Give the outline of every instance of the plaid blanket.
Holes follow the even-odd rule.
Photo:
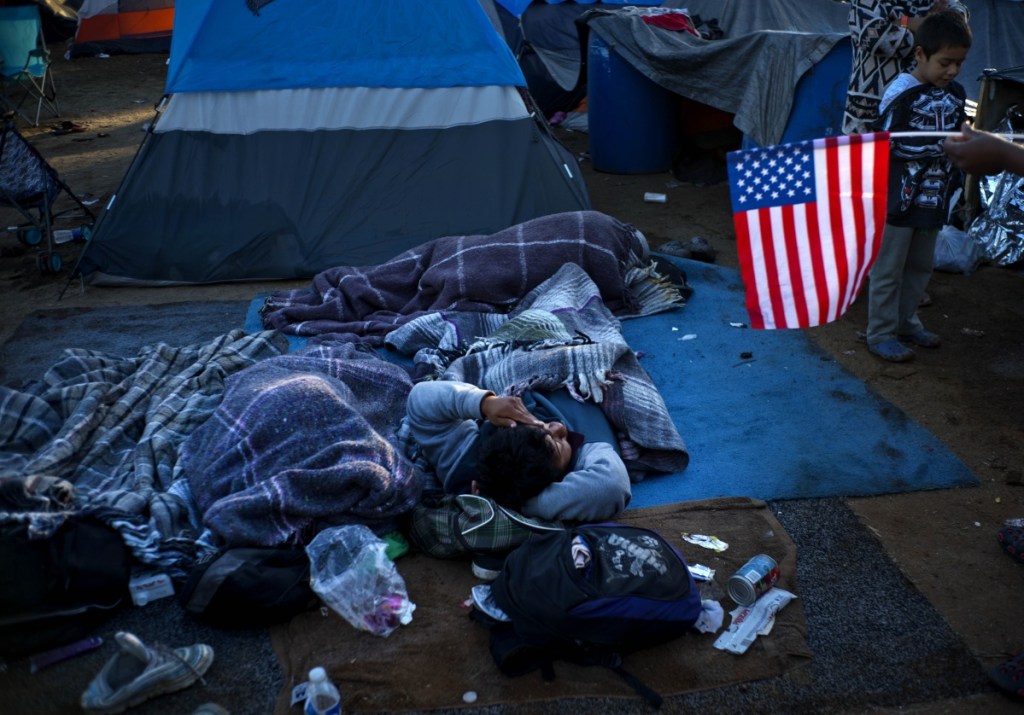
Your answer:
[[[688,463],[688,451],[673,423],[661,395],[621,334],[619,322],[602,302],[598,287],[577,264],[564,264],[553,276],[529,292],[509,315],[499,316],[452,312],[427,314],[387,334],[386,343],[404,355],[412,355],[418,377],[464,381],[503,394],[517,394],[527,389],[553,390],[565,388],[579,400],[592,400],[600,405],[617,434],[623,458],[634,482],[649,474],[681,471]]]
[[[334,346],[314,345],[294,354],[273,357],[228,378],[224,398],[211,419],[192,433],[182,446],[179,467],[188,482],[204,523],[225,547],[306,545],[323,528],[350,523],[363,523],[381,535],[396,528],[396,518],[412,509],[422,492],[422,474],[393,446],[412,382],[405,370],[364,347],[348,343]]]
[[[682,297],[654,272],[646,241],[636,229],[600,212],[585,211],[558,214],[535,219],[490,235],[443,237],[416,247],[383,264],[369,267],[334,267],[314,276],[312,288],[276,292],[267,298],[261,310],[263,326],[302,336],[333,334],[379,346],[386,333],[426,312],[455,310],[506,314],[528,292],[569,262],[579,265],[597,284],[602,299],[612,312],[623,317],[649,314],[681,305]]]
[[[23,480],[35,476],[60,477],[72,485],[72,503],[34,514],[2,514],[0,518],[31,519],[34,533],[42,537],[54,531],[70,510],[101,510],[107,521],[120,531],[136,557],[143,562],[172,568],[190,560],[196,552],[197,524],[189,513],[189,500],[178,492],[175,473],[179,447],[186,437],[209,417],[222,398],[225,377],[287,350],[285,337],[271,331],[248,335],[238,329],[200,346],[173,347],[162,343],[142,349],[136,356],[121,358],[93,351],[70,349],[39,381],[20,391],[0,385],[0,477]]]

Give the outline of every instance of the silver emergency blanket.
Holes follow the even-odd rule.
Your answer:
[[[1000,266],[1008,266],[1024,259],[1024,177],[1007,171],[996,175],[982,177],[979,183],[979,193],[983,211],[971,224],[968,230],[968,236],[982,246],[988,259]],[[1024,129],[1024,116],[1018,111],[1011,111],[995,130],[1001,133],[1021,133]]]

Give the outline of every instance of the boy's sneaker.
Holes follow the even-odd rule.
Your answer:
[[[889,362],[906,362],[914,358],[914,352],[905,346],[897,339],[889,339],[876,344],[868,344],[868,348],[871,353]]]
[[[937,334],[926,330],[921,330],[915,333],[899,336],[899,340],[903,342],[912,344],[920,347],[931,348],[938,348],[941,344],[941,339]]]
[[[156,696],[181,690],[200,680],[213,662],[214,652],[209,645],[197,644],[172,650],[163,648],[149,648],[135,635],[119,631],[114,638],[120,650],[104,666],[81,696],[81,707],[88,712],[119,713]]]

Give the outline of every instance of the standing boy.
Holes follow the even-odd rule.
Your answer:
[[[941,138],[931,137],[891,138],[887,218],[879,252],[870,272],[867,341],[870,352],[889,362],[906,362],[915,356],[909,345],[935,349],[942,343],[938,335],[925,329],[916,312],[931,275],[937,234],[946,222],[952,190],[961,175],[944,152]],[[962,14],[948,10],[927,16],[915,34],[914,71],[900,74],[885,91],[880,108],[879,130],[892,132],[955,132],[965,119],[965,89],[955,80],[972,43],[972,34]]]
[[[967,8],[957,0],[850,0],[849,23],[853,52],[853,62],[844,115],[843,132],[849,134],[870,132],[879,115],[879,105],[886,89],[897,75],[912,68],[915,45],[915,34],[928,14],[953,9],[968,17]]]

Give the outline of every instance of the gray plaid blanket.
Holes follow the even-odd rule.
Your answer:
[[[412,355],[418,376],[425,378],[460,380],[505,394],[517,394],[526,389],[566,389],[577,398],[598,403],[617,432],[622,455],[634,482],[651,473],[674,473],[687,467],[689,455],[660,394],[621,333],[618,320],[601,301],[599,288],[579,266],[569,263],[526,295],[511,313],[500,316],[472,313],[447,312],[424,315],[386,335],[386,344],[405,355]]]
[[[607,308],[623,317],[650,314],[682,304],[681,295],[655,273],[644,237],[636,229],[598,211],[560,213],[535,219],[490,235],[444,237],[426,243],[375,267],[334,267],[314,276],[312,288],[277,292],[268,297],[261,311],[263,326],[302,336],[333,334],[379,346],[385,334],[416,317],[432,311],[455,310],[507,314],[526,293],[550,277],[565,263],[576,263],[593,279]]]
[[[122,358],[88,350],[69,349],[39,382],[21,390],[0,386],[0,478],[20,480],[41,476],[65,479],[73,489],[72,502],[49,511],[30,514],[0,514],[0,518],[30,519],[35,535],[51,534],[71,510],[102,510],[142,562],[170,568],[172,572],[196,554],[197,523],[174,475],[180,446],[187,436],[211,415],[221,399],[226,377],[269,357],[287,352],[287,342],[282,335],[268,331],[249,335],[238,329],[200,346],[173,347],[162,343],[142,349],[136,356]]]
[[[384,360],[367,347],[350,344],[309,346],[298,353],[273,357],[228,378],[223,400],[212,417],[183,443],[179,465],[207,528],[226,546],[278,546],[307,544],[322,528],[350,523],[362,523],[381,534],[396,528],[396,518],[412,509],[422,492],[423,477],[394,445],[412,381],[403,368]]]

